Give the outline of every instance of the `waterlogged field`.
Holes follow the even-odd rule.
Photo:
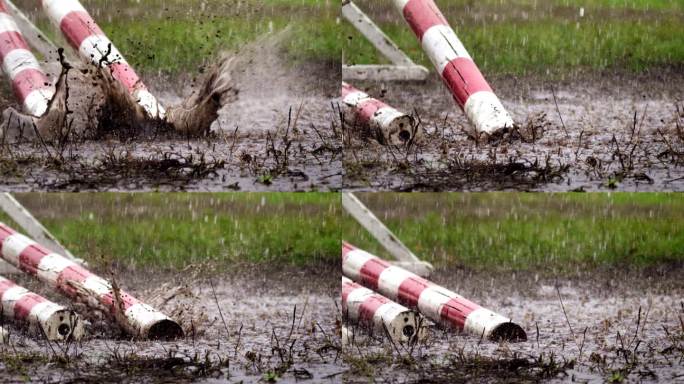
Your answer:
[[[399,345],[377,336],[371,338],[359,327],[349,324],[354,336],[343,348],[346,362],[350,369],[345,375],[345,382],[355,383],[568,382],[675,382],[683,377],[684,337],[681,276],[684,258],[682,224],[684,201],[678,194],[405,194],[377,193],[358,196],[418,256],[433,263],[435,270],[430,279],[462,296],[511,319],[526,331],[528,340],[520,343],[490,342],[477,335],[460,335],[428,323],[430,334],[426,341],[410,345]],[[343,231],[343,238],[378,255],[388,257],[363,230],[350,224]]]
[[[684,149],[682,93],[684,50],[681,1],[593,1],[509,1],[436,1],[518,126],[507,134],[490,141],[477,135],[435,73],[412,32],[390,1],[358,1],[359,5],[416,61],[434,72],[426,83],[394,83],[356,82],[356,86],[396,108],[414,115],[425,133],[423,140],[404,148],[384,148],[358,134],[355,126],[347,127],[345,141],[345,187],[358,190],[440,191],[445,190],[531,190],[554,191],[584,190],[667,191],[684,189],[682,164]],[[344,59],[346,64],[386,63],[349,23],[345,23]]]
[[[187,107],[189,96],[209,93],[212,89],[207,87],[218,63],[225,63],[218,75],[230,89],[220,97],[217,120],[199,134],[178,133],[146,121],[138,122],[128,108],[118,109],[96,73],[86,73],[81,62],[41,11],[39,0],[17,4],[57,46],[67,47],[66,56],[76,68],[67,76],[69,118],[56,137],[31,140],[10,140],[4,133],[0,152],[0,169],[6,188],[17,191],[38,190],[61,191],[183,190],[204,191],[244,190],[287,191],[337,190],[341,185],[341,148],[339,124],[330,102],[338,92],[339,70],[339,48],[334,30],[338,5],[329,2],[271,1],[252,0],[236,3],[213,1],[161,1],[141,2],[84,1],[84,5],[141,77],[144,83],[165,107]],[[37,51],[54,83],[61,70],[55,50],[48,47]],[[18,107],[8,86],[2,85],[0,108]],[[207,118],[198,111],[192,123]]]
[[[200,194],[171,195],[161,194],[124,195],[99,194],[30,194],[17,196],[72,252],[85,260],[93,272],[116,281],[124,289],[178,321],[185,331],[185,337],[174,341],[133,341],[102,313],[68,301],[44,285],[23,275],[6,276],[50,299],[76,309],[88,322],[86,339],[76,343],[50,343],[3,321],[11,333],[9,344],[0,344],[0,370],[4,382],[98,381],[103,382],[245,382],[340,382],[340,374],[345,370],[339,357],[340,343],[337,333],[335,299],[339,292],[339,232],[335,223],[340,212],[339,196],[331,194]]]

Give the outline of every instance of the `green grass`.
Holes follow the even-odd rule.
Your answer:
[[[681,66],[684,62],[684,2],[680,1],[558,0],[545,2],[530,0],[513,0],[509,1],[491,0],[473,2],[468,0],[437,0],[438,4],[484,73],[490,75],[512,74],[517,75],[560,75],[582,71],[596,71],[613,70],[639,72],[661,66]],[[432,69],[432,65],[422,51],[415,37],[388,0],[360,0],[359,5],[371,14],[390,37],[416,61]],[[344,23],[344,55],[347,63],[356,64],[380,63],[385,61],[369,43],[347,23]],[[584,17],[579,16],[580,7],[586,8]]]
[[[122,265],[134,267],[155,267],[179,269],[194,263],[208,263],[226,268],[236,264],[316,265],[323,263],[339,263],[340,244],[338,222],[341,212],[338,194],[314,193],[301,194],[287,193],[166,194],[98,194],[22,194],[16,196],[74,254],[97,266]],[[0,220],[8,220],[0,214]]]
[[[107,35],[137,71],[144,73],[155,73],[159,71],[171,75],[187,71],[195,74],[199,67],[213,61],[224,52],[232,52],[266,34],[289,27],[290,33],[285,43],[285,53],[294,65],[308,61],[339,61],[342,49],[337,41],[338,35],[336,20],[339,7],[331,2],[315,0],[250,0],[234,3],[214,0],[206,1],[155,0],[142,3],[134,0],[117,1],[103,0],[91,0],[82,2]],[[41,13],[36,13],[37,25],[60,44],[64,44],[58,32]]]
[[[420,257],[440,267],[464,266],[476,269],[519,269],[524,270],[547,269],[573,270],[577,267],[626,266],[646,267],[659,264],[684,261],[684,197],[680,194],[519,194],[494,193],[488,194],[363,194],[362,198],[408,247]],[[383,256],[387,256],[365,231],[346,219],[343,234],[345,239],[362,248]]]
[[[209,263],[223,269],[238,264],[314,265],[339,263],[340,240],[344,239],[377,255],[388,257],[368,233],[342,211],[339,194],[328,193],[122,194],[21,194],[17,196],[72,252],[97,266],[119,265],[179,269],[194,263]],[[606,266],[627,266],[644,267],[684,261],[684,197],[680,194],[526,194],[510,193],[454,194],[405,194],[377,193],[358,195],[416,254],[439,267],[463,266],[475,269],[520,270],[592,268]],[[8,219],[0,213],[0,221]]]

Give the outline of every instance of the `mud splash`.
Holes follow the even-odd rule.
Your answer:
[[[174,342],[136,342],[127,340],[94,313],[89,316],[91,338],[77,344],[47,344],[14,332],[9,346],[1,346],[0,366],[4,371],[4,378],[10,381],[28,377],[35,381],[70,380],[74,381],[137,382],[216,382],[228,380],[252,383],[276,380],[287,383],[308,380],[319,382],[340,382],[339,341],[334,339],[335,298],[338,289],[324,274],[318,275],[286,268],[286,272],[244,266],[227,275],[207,278],[207,270],[191,266],[181,274],[156,273],[144,275],[140,272],[126,273],[127,290],[134,286],[135,294],[173,316],[183,324],[187,338]],[[22,281],[47,295],[51,294],[30,281]],[[307,284],[291,284],[296,280]],[[149,276],[157,276],[151,282]]]
[[[39,190],[97,191],[106,190],[199,190],[203,191],[236,190],[336,190],[340,188],[342,176],[340,131],[328,100],[332,99],[335,74],[328,71],[328,64],[304,63],[299,69],[283,60],[281,46],[289,35],[284,32],[260,40],[234,55],[226,56],[214,68],[205,69],[205,79],[157,79],[164,83],[161,103],[181,105],[169,110],[168,116],[178,129],[157,119],[147,119],[138,105],[110,75],[91,70],[71,71],[69,75],[69,137],[60,136],[55,142],[20,140],[14,143],[4,142],[0,149],[0,169],[6,189],[14,191]],[[281,97],[264,97],[262,93],[273,93],[284,91]],[[181,93],[192,95],[183,103]],[[236,101],[237,89],[241,90],[240,100]],[[268,82],[269,77],[278,77],[278,81]],[[316,81],[310,81],[313,68]],[[52,64],[50,72],[54,75],[56,68]],[[266,54],[274,60],[263,60]]]
[[[423,142],[402,148],[396,147],[384,148],[360,139],[347,128],[345,132],[345,187],[356,190],[386,189],[395,190],[493,190],[592,191],[596,190],[661,191],[684,190],[684,157],[683,110],[681,88],[684,78],[673,69],[672,76],[607,74],[586,76],[552,83],[546,80],[509,78],[492,80],[505,105],[516,121],[523,122],[519,128],[493,142],[476,137],[451,98],[436,80],[423,85],[406,83],[389,84],[383,91],[373,90],[377,94],[385,93],[387,102],[398,108],[412,110],[426,132]]]

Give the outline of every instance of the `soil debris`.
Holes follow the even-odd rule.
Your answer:
[[[431,80],[424,84],[402,83],[383,85],[386,100],[395,107],[416,106],[413,115],[425,132],[424,139],[411,145],[383,147],[365,140],[348,124],[344,125],[345,160],[345,187],[354,190],[384,189],[401,191],[492,190],[593,191],[597,190],[660,191],[684,190],[684,170],[681,159],[684,146],[682,139],[682,75],[673,73],[666,83],[660,76],[645,74],[628,79],[626,75],[606,73],[560,81],[552,85],[540,79],[496,79],[492,82],[500,86],[497,92],[520,125],[494,137],[482,137],[474,133],[441,84]]]

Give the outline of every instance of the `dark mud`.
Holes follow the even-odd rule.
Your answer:
[[[497,93],[520,127],[496,139],[477,137],[443,85],[433,78],[426,83],[356,84],[395,107],[414,114],[426,132],[424,140],[407,148],[387,147],[362,139],[351,126],[345,128],[345,187],[354,190],[384,189],[405,191],[418,190],[440,191],[445,190],[493,190],[586,191],[609,190],[638,191],[684,191],[684,120],[684,76],[678,68],[664,68],[661,72],[641,75],[623,74],[579,75],[569,79],[551,81],[532,78],[510,78],[490,79]]]
[[[14,326],[10,344],[0,346],[0,370],[3,382],[37,381],[42,382],[245,382],[341,382],[342,366],[339,341],[335,327],[335,301],[340,289],[329,277],[337,272],[325,266],[303,270],[235,266],[231,272],[211,276],[207,267],[189,267],[182,273],[158,272],[119,272],[119,283],[136,295],[180,321],[186,332],[185,339],[169,342],[130,341],[100,315],[76,307],[90,322],[90,337],[78,343],[66,344],[51,343],[22,334]],[[22,284],[57,301],[65,302],[35,282],[12,276]]]
[[[341,132],[331,100],[338,94],[339,63],[315,62],[291,63],[283,49],[291,35],[286,30],[265,36],[233,53],[217,53],[217,57],[231,56],[230,74],[221,74],[230,79],[231,97],[224,97],[216,120],[206,134],[187,136],[153,124],[137,124],[134,117],[113,115],[104,106],[106,98],[94,71],[77,62],[70,61],[76,68],[69,73],[68,126],[56,129],[67,134],[53,139],[18,140],[10,134],[3,134],[0,143],[0,188],[7,191],[139,191],[159,190],[220,191],[226,190],[281,191],[340,190],[342,181],[342,157]],[[143,76],[146,84],[165,107],[184,105],[185,97],[202,91],[210,65],[197,71],[174,77],[160,74]],[[54,52],[44,52],[47,59],[45,68],[53,81],[62,70]],[[0,108],[18,107],[11,99],[10,89],[3,89]]]
[[[367,382],[372,376],[376,382],[409,383],[512,382],[637,382],[646,381],[669,383],[684,379],[684,304],[681,299],[684,286],[681,280],[682,265],[672,265],[641,272],[620,270],[586,271],[562,277],[529,272],[497,274],[459,270],[443,270],[432,276],[434,280],[491,309],[510,317],[527,331],[529,341],[515,344],[482,341],[477,337],[458,335],[432,327],[432,336],[427,342],[411,347],[396,346],[376,340],[369,340],[357,329],[355,343],[344,346],[345,360],[351,368],[344,378],[348,383]]]

